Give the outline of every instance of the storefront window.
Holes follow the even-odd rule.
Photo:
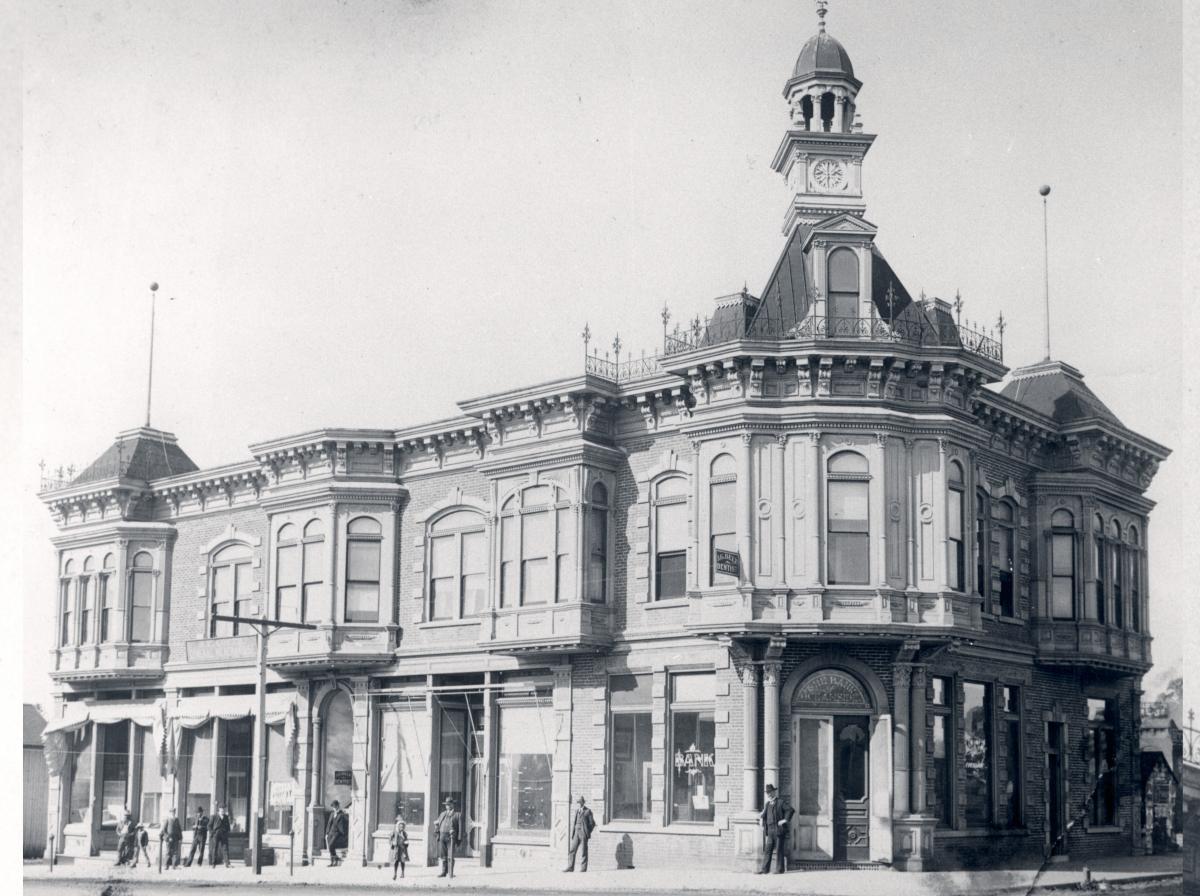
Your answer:
[[[140,741],[141,763],[141,799],[137,820],[149,826],[158,826],[162,817],[161,801],[162,797],[162,778],[159,751],[156,744],[153,729],[139,726],[136,730]]]
[[[383,827],[391,825],[399,813],[410,826],[424,824],[424,800],[429,781],[426,753],[422,746],[422,731],[427,731],[428,719],[422,704],[419,708],[401,708],[385,710],[381,716],[377,825]],[[427,732],[423,740],[427,743],[429,736]]]
[[[965,749],[964,761],[965,781],[965,822],[968,827],[990,826],[992,820],[991,773],[990,703],[987,685],[974,682],[964,682],[963,687],[964,699],[962,720]]]
[[[183,738],[183,761],[181,765],[186,774],[185,805],[184,814],[189,828],[195,822],[197,808],[202,808],[211,815],[215,808],[212,800],[214,779],[213,774],[213,725],[211,721],[198,728],[185,730]]]
[[[651,811],[652,770],[651,751],[652,734],[651,711],[651,674],[636,675],[614,675],[610,679],[611,725],[611,793],[612,817],[616,819],[649,819]]]
[[[234,832],[244,832],[249,830],[250,776],[253,752],[253,719],[246,718],[225,722],[225,801]]]
[[[954,827],[952,775],[954,767],[953,761],[954,749],[952,737],[949,698],[952,691],[952,681],[943,677],[932,677],[931,682],[932,699],[929,706],[932,724],[932,760],[934,773],[932,787],[933,812],[943,826]],[[914,807],[919,811],[922,807]]]
[[[1016,687],[1004,686],[1002,690],[1002,711],[1004,716],[1005,750],[1005,796],[1006,816],[1004,820],[1007,827],[1012,828],[1023,827],[1022,808],[1023,785],[1022,776],[1022,746],[1019,691]]]
[[[687,673],[674,675],[672,679],[670,714],[671,758],[671,820],[677,822],[712,822],[714,818],[715,762],[715,673]]]
[[[1116,707],[1115,701],[1088,697],[1087,704],[1090,742],[1092,757],[1090,770],[1095,788],[1091,824],[1098,826],[1115,825],[1117,808],[1116,789],[1116,742],[1115,729]]]
[[[552,811],[551,797],[554,730],[553,710],[549,704],[540,702],[534,705],[501,705],[499,735],[499,776],[497,826],[499,830],[513,832],[549,832],[551,823]]]
[[[292,828],[292,796],[291,751],[285,736],[285,725],[267,725],[267,759],[266,830],[272,833],[288,833]]]
[[[76,732],[73,738],[74,742],[71,757],[71,783],[67,819],[67,823],[86,822],[90,817],[92,773],[92,730],[93,726],[89,724]]]

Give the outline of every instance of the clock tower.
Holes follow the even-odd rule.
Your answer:
[[[785,85],[783,94],[789,106],[791,122],[772,163],[774,169],[784,176],[792,197],[782,230],[789,235],[797,224],[811,225],[839,214],[847,214],[861,218],[865,211],[862,184],[862,162],[874,139],[874,135],[863,134],[856,115],[856,101],[861,82],[855,78],[851,60],[840,43],[825,30],[826,0],[818,0],[818,32],[805,43],[797,59],[792,76]]]

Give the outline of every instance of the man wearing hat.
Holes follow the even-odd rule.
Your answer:
[[[435,821],[435,833],[437,837],[439,846],[439,854],[442,868],[439,877],[454,877],[454,870],[455,850],[461,839],[461,815],[455,808],[454,800],[448,797],[444,802],[444,809]]]
[[[585,799],[581,794],[577,801],[577,806],[573,814],[570,829],[570,839],[568,864],[564,871],[573,873],[575,864],[576,853],[581,849],[581,859],[580,872],[586,872],[588,864],[588,842],[595,825],[593,813],[585,804]]]
[[[331,810],[327,817],[325,835],[326,844],[330,859],[330,867],[342,864],[342,859],[338,854],[339,849],[346,851],[348,844],[348,817],[341,807],[339,801],[333,800],[331,806]]]
[[[769,873],[771,869],[772,856],[773,852],[776,859],[775,873],[783,873],[784,858],[787,847],[789,825],[795,810],[784,804],[777,798],[777,788],[772,784],[767,784],[765,788],[766,801],[760,817],[764,832],[764,865],[758,873]]]

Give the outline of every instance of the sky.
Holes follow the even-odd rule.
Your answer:
[[[793,0],[567,3],[507,0],[306,3],[85,1],[25,7],[21,107],[21,453],[23,696],[46,702],[54,595],[53,524],[36,497],[39,464],[84,466],[144,417],[150,280],[159,282],[152,423],[172,432],[201,467],[249,458],[249,443],[326,425],[400,427],[453,415],[459,400],[581,371],[585,322],[603,347],[617,334],[634,353],[657,351],[664,303],[678,321],[709,312],[712,298],[742,288],[760,291],[780,250],[787,191],[769,164],[789,121],[781,92],[802,43],[817,29],[812,4]],[[879,135],[864,164],[867,218],[879,227],[877,244],[910,290],[965,299],[964,320],[991,326],[1003,310],[1007,364],[1035,363],[1043,354],[1041,184],[1048,183],[1052,355],[1083,370],[1088,384],[1129,427],[1174,449],[1147,495],[1158,503],[1148,534],[1155,665],[1147,695],[1200,647],[1189,613],[1200,563],[1186,532],[1200,448],[1185,436],[1198,399],[1183,370],[1182,88],[1181,3],[1012,0],[996,3],[937,0],[888,4],[832,0],[827,22],[854,62],[864,130]]]

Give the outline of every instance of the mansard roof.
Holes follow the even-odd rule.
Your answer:
[[[1104,422],[1123,428],[1121,421],[1083,381],[1083,373],[1062,361],[1047,360],[1014,370],[1000,393],[1052,419],[1062,427],[1088,421]]]
[[[72,480],[72,486],[118,478],[147,481],[197,471],[198,467],[178,444],[174,434],[149,427],[140,427],[119,433],[114,443],[91,464]]]

